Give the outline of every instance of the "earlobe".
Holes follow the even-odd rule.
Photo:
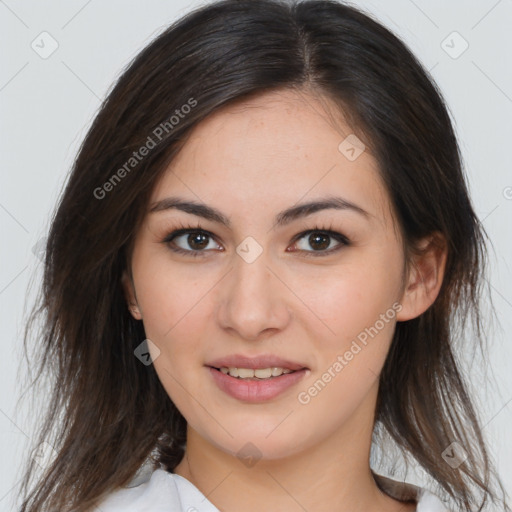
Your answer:
[[[142,316],[138,305],[132,279],[128,275],[127,271],[125,270],[122,275],[121,280],[122,285],[129,310],[133,317],[137,320],[141,320]]]
[[[435,233],[423,239],[417,244],[414,257],[406,286],[401,301],[402,309],[397,315],[397,321],[405,321],[418,317],[428,309],[435,301],[439,293],[443,281],[447,256],[447,245],[445,239],[441,233]]]

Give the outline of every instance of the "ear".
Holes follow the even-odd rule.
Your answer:
[[[397,315],[397,321],[405,321],[418,317],[430,307],[437,297],[443,281],[447,256],[447,245],[444,236],[440,233],[436,232],[421,240],[416,246],[409,274],[406,278],[406,285],[400,302],[403,307]]]
[[[129,311],[136,320],[141,320],[142,316],[137,302],[133,281],[126,270],[122,273],[121,281],[122,285],[127,302]]]

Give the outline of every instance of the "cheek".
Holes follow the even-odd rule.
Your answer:
[[[303,316],[303,318],[320,319],[322,326],[316,337],[321,331],[323,340],[332,340],[336,347],[340,348],[376,323],[379,331],[389,331],[388,322],[383,326],[379,319],[388,312],[389,320],[394,318],[395,310],[388,311],[397,300],[400,281],[400,273],[398,267],[392,267],[383,260],[365,261],[359,260],[335,269],[324,270],[313,275],[304,274],[295,279],[294,291],[314,315]],[[320,324],[315,321],[317,329]]]
[[[147,260],[148,264],[139,266],[139,272],[134,272],[137,294],[137,299],[141,308],[145,330],[148,338],[152,337],[165,344],[171,339],[177,339],[177,333],[186,333],[185,339],[189,340],[193,339],[192,330],[195,326],[199,326],[198,315],[204,314],[201,310],[202,302],[213,282],[209,284],[203,279],[198,279],[197,272],[193,273],[188,270],[184,272],[179,268],[171,266],[164,258],[160,257]]]
[[[324,312],[323,320],[335,334],[331,333],[320,338],[315,336],[318,351],[322,356],[317,368],[303,388],[300,402],[314,417],[321,417],[326,409],[336,411],[336,419],[334,423],[343,421],[351,415],[366,395],[375,385],[386,358],[395,328],[397,310],[401,309],[397,301],[401,275],[399,265],[389,265],[392,255],[385,258],[381,252],[381,258],[362,260],[347,266],[322,283],[323,294],[318,293],[311,297],[318,311]]]
[[[203,344],[207,333],[205,324],[207,301],[204,295],[211,286],[203,286],[175,273],[166,272],[169,277],[160,277],[148,280],[141,286],[140,301],[143,307],[143,322],[146,336],[157,345],[160,351],[159,355],[154,361],[154,367],[164,388],[179,410],[188,416],[194,408],[190,398],[200,381],[200,373],[204,370],[200,367],[203,363],[201,357],[204,352]]]

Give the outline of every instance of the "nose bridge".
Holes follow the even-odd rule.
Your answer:
[[[268,248],[264,248],[253,236],[248,236],[236,246],[236,254],[233,255],[233,272],[234,288],[236,292],[241,298],[252,293],[254,298],[264,291],[269,280],[272,275],[268,268],[270,264],[270,254]]]
[[[236,330],[239,336],[249,339],[254,339],[263,331],[269,329],[282,329],[288,321],[288,310],[285,297],[283,295],[283,286],[268,268],[271,264],[268,253],[258,244],[259,249],[253,240],[246,240],[237,246],[237,253],[233,257],[233,266],[229,276],[228,284],[222,297],[219,315],[219,321],[223,327]]]

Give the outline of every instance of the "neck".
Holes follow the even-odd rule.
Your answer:
[[[364,407],[374,407],[375,400],[370,400],[354,413],[348,422],[319,443],[302,450],[297,450],[285,457],[273,459],[255,457],[251,460],[251,445],[247,444],[242,452],[248,456],[238,457],[222,450],[204,438],[188,425],[186,454],[174,472],[190,481],[218,508],[225,512],[258,512],[270,506],[274,512],[331,512],[335,510],[339,512],[409,512],[415,510],[415,505],[400,502],[384,494],[377,485],[370,469],[369,460],[374,421],[362,423],[362,418],[368,418],[368,411]]]

